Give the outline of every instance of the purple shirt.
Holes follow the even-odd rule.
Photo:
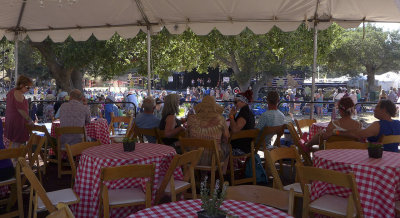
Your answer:
[[[60,110],[60,126],[63,127],[83,127],[87,124],[90,123],[90,111],[88,106],[84,105],[79,101],[72,99],[70,101],[62,104],[59,110]],[[78,143],[82,141],[82,135],[76,134],[70,134],[66,135],[62,135],[61,137],[61,141],[62,145],[63,145],[67,143],[71,145]]]

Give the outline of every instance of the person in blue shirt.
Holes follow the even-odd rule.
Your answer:
[[[268,110],[262,114],[257,125],[256,124],[256,128],[261,130],[261,131],[266,127],[279,127],[278,129],[286,122],[284,121],[285,117],[284,114],[280,111],[279,111],[277,106],[280,100],[279,95],[276,91],[269,91],[267,95]],[[268,135],[265,139],[267,146],[270,146],[271,144],[272,135]]]
[[[108,124],[110,124],[112,115],[113,116],[118,116],[119,114],[118,107],[114,104],[110,102],[114,102],[114,98],[110,95],[109,94],[106,98],[105,102],[106,102],[104,109],[105,113],[105,119],[107,120]],[[116,123],[115,122],[114,127],[117,127],[118,124]]]
[[[127,102],[129,102],[133,103],[133,104],[131,104],[129,103],[127,106],[127,107],[129,110],[133,110],[135,107],[137,111],[138,102],[137,97],[137,96],[131,92],[127,95]],[[134,104],[136,106],[134,106],[132,105]]]
[[[367,128],[356,131],[337,132],[336,134],[347,136],[350,136],[356,138],[367,138],[369,142],[379,142],[382,136],[393,135],[400,135],[400,120],[394,120],[391,118],[396,116],[396,105],[391,101],[386,99],[384,100],[380,100],[375,108],[374,113],[375,118],[379,119],[379,121],[376,121]],[[398,152],[398,143],[391,144],[384,144],[384,151]]]
[[[154,115],[155,103],[154,99],[152,97],[148,97],[143,100],[142,106],[143,112],[138,114],[136,118],[135,119],[135,124],[138,128],[149,129],[156,128],[159,126],[160,120]],[[154,143],[156,142],[156,138],[149,136],[145,136],[149,143]]]

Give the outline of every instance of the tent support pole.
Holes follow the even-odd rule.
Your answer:
[[[15,86],[17,85],[18,73],[18,61],[19,63],[18,52],[19,42],[18,37],[16,37],[15,44],[14,52],[15,60],[15,74],[14,78]],[[11,84],[11,81],[10,82]]]
[[[318,49],[317,45],[318,39],[318,34],[317,25],[315,21],[314,26],[314,47],[313,62],[312,75],[312,79],[311,98],[311,102],[314,102],[315,84],[315,77],[317,69],[317,61]],[[314,111],[314,103],[311,103],[310,114],[310,119],[313,119]]]
[[[151,33],[150,26],[147,26],[147,69],[148,73],[147,78],[148,84],[148,96],[151,96]]]

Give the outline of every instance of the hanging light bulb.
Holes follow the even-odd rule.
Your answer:
[[[39,3],[40,1],[40,7],[43,8],[44,6],[44,0],[40,0]]]

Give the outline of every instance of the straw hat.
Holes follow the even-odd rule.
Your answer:
[[[206,114],[213,113],[222,114],[222,113],[224,110],[224,108],[216,103],[215,98],[211,96],[205,96],[202,100],[202,102],[198,104],[194,107],[196,114]]]

